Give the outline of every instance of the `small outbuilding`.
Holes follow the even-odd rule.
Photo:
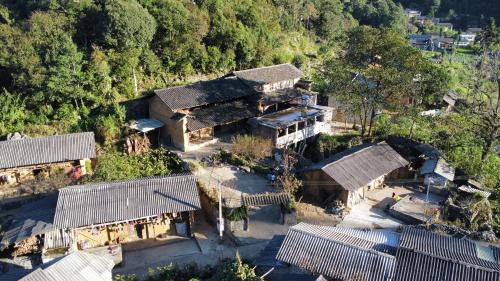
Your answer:
[[[96,150],[94,132],[86,132],[84,133],[78,133],[52,136],[37,138],[26,138],[0,141],[0,183],[12,183],[31,178],[45,171],[49,171],[53,168],[60,168],[65,170],[68,174],[72,172],[78,177],[87,173],[86,163],[90,163],[90,159],[96,158]]]
[[[337,154],[330,158],[325,160],[310,168],[302,171],[302,177],[304,185],[303,192],[304,197],[320,203],[325,203],[335,200],[340,200],[348,207],[352,207],[363,200],[367,191],[378,188],[383,188],[384,184],[384,180],[388,177],[397,177],[399,170],[407,166],[410,163],[400,155],[386,143],[374,143],[357,146]]]

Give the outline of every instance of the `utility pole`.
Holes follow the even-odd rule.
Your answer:
[[[224,225],[224,220],[222,212],[222,186],[219,181],[218,183],[219,187],[218,191],[219,195],[219,213],[218,224],[219,236],[222,241],[223,237]]]

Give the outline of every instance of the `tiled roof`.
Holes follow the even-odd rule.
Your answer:
[[[290,64],[279,64],[281,65],[276,65],[257,68],[245,70],[238,71],[234,71],[233,74],[237,77],[246,81],[258,84],[266,84],[276,82],[301,78],[305,75],[297,68]]]
[[[60,189],[54,221],[54,225],[61,228],[87,226],[148,217],[167,213],[197,210],[201,208],[198,190],[194,176],[189,174],[129,180],[68,187]]]
[[[345,280],[376,281],[385,281],[390,279],[393,274],[395,259],[393,256],[371,249],[370,246],[360,246],[355,238],[333,232],[329,228],[301,223],[290,228],[282,245],[277,255],[277,260],[282,261],[325,276]],[[367,245],[372,245],[375,243],[367,243]]]
[[[383,175],[384,175],[409,164],[410,163],[401,156],[386,143],[377,143],[379,144],[362,145],[343,152],[332,158],[330,163],[323,167],[322,170],[346,190],[354,191],[364,186]]]
[[[401,281],[412,281],[416,280],[437,281],[496,281],[500,280],[500,272],[466,263],[439,257],[433,255],[411,250],[399,248],[396,257],[396,266],[394,280]]]
[[[288,194],[284,192],[280,192],[282,193],[263,193],[257,194],[243,195],[242,198],[243,205],[250,206],[261,206],[277,204],[287,204],[290,200],[290,198]]]
[[[80,133],[52,136],[39,138],[31,138],[18,140],[0,141],[0,169],[12,168],[60,162],[64,162],[89,158],[95,158],[96,154],[94,135],[93,131],[92,132]]]
[[[244,101],[235,101],[233,102],[225,103],[197,109],[193,110],[188,117],[187,126],[188,131],[193,132],[201,129],[213,127],[219,125],[230,123],[257,116],[259,112],[256,107]]]
[[[114,266],[114,262],[109,258],[103,257],[88,253],[77,251],[50,264],[48,267],[44,266],[34,271],[20,280],[21,281],[61,281],[65,280],[84,281],[96,281],[94,280],[108,281],[112,281],[112,270]]]
[[[191,108],[210,104],[224,102],[251,95],[257,93],[233,76],[228,78],[223,78],[181,86],[155,90],[155,94],[172,110]]]
[[[402,234],[400,247],[403,248],[435,256],[441,258],[465,263],[485,268],[500,271],[500,265],[492,261],[486,260],[478,257],[477,248],[475,243],[466,239],[460,239],[448,236],[440,235],[426,230],[413,227],[405,227]]]
[[[54,217],[55,209],[57,202],[57,195],[53,194],[22,206],[16,213],[14,218],[11,224],[3,236],[0,247],[4,248],[33,236],[46,233],[53,230],[54,228],[52,224]]]

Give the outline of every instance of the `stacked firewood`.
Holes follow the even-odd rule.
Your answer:
[[[130,155],[139,155],[148,152],[150,149],[151,144],[148,137],[146,136],[142,136],[138,134],[134,134],[126,137],[125,142],[125,148],[126,152]]]
[[[27,254],[38,252],[41,250],[41,244],[38,238],[36,237],[31,237],[29,238],[24,240],[18,244],[15,248],[13,253],[11,254],[14,256],[26,255]]]

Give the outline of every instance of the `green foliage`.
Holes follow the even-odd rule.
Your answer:
[[[0,95],[0,136],[8,134],[10,132],[23,131],[25,122],[27,117],[26,114],[24,101],[18,96],[11,94],[5,90]]]
[[[154,269],[150,268],[148,271],[148,275],[144,281],[198,281],[202,280],[209,281],[260,281],[263,279],[257,277],[253,269],[246,263],[242,261],[238,253],[234,259],[227,259],[222,261],[214,267],[199,268],[196,264],[188,264],[184,266],[172,265],[161,266]],[[125,276],[121,275],[114,276],[114,281],[138,281],[139,279],[134,275],[129,275]]]
[[[327,94],[335,94],[337,99],[348,107],[348,108],[360,121],[362,136],[370,135],[375,112],[381,109],[396,111],[402,109],[402,101],[411,99],[415,105],[420,105],[437,99],[447,87],[448,79],[444,70],[424,58],[421,52],[409,45],[405,38],[401,34],[389,29],[376,29],[364,26],[360,26],[351,30],[348,34],[348,39],[346,43],[348,47],[342,56],[326,60],[322,66],[322,70],[316,74],[315,81],[323,81],[321,90]]]
[[[11,23],[11,20],[9,11],[5,6],[0,4],[0,23],[9,24]]]
[[[311,156],[323,155],[325,158],[346,149],[350,147],[353,139],[359,137],[359,135],[355,134],[332,135],[320,134],[317,138],[312,149],[314,150],[309,153],[313,155]],[[318,159],[312,159],[315,160],[320,160]]]
[[[104,3],[105,27],[103,36],[105,41],[109,46],[122,50],[133,48],[141,48],[147,46],[151,41],[156,31],[156,20],[149,14],[147,10],[134,0],[109,0]]]
[[[395,3],[391,0],[377,0],[373,1],[361,0],[351,0],[348,5],[348,9],[352,12],[353,17],[357,19],[362,24],[377,27],[388,27],[393,29],[398,32],[402,33],[406,33],[406,19],[403,8],[402,6]]]
[[[144,154],[131,156],[124,153],[113,151],[114,150],[108,151],[101,155],[97,159],[97,164],[94,170],[94,173],[88,181],[96,182],[128,179],[153,176],[158,176],[167,175],[171,173],[177,173],[182,171],[182,161],[174,154],[163,148],[160,148]]]
[[[250,265],[247,264],[242,261],[238,252],[234,260],[229,260],[223,261],[220,265],[216,267],[216,270],[212,277],[206,280],[213,281],[258,281],[263,280],[256,276],[255,272]]]
[[[242,206],[238,208],[231,208],[223,207],[223,217],[230,221],[240,221],[248,217],[248,211],[246,206]]]

